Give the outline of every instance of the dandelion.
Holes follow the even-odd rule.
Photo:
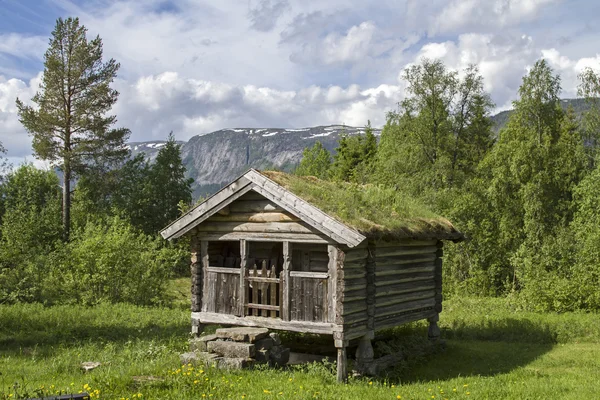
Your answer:
[[[396,398],[398,400],[402,399],[401,398],[401,395],[397,395]]]
[[[455,388],[453,388],[453,392],[457,392],[457,389]]]
[[[263,393],[268,394],[272,393],[268,390],[266,389],[265,389],[264,388]]]
[[[466,395],[470,395],[470,392],[466,392]]]
[[[391,388],[395,388],[396,387],[393,383],[391,386]]]
[[[371,381],[369,381],[368,384],[371,385],[374,383]]]
[[[463,387],[463,388],[467,388],[468,386],[468,384],[464,384]]]
[[[199,380],[194,380],[193,382],[194,384],[198,384],[199,382]]]

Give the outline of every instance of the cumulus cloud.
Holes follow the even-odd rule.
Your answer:
[[[261,0],[257,6],[250,8],[248,15],[251,22],[251,28],[260,31],[264,32],[272,30],[283,13],[289,10],[290,6],[287,0]]]

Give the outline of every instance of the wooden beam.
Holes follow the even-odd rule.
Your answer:
[[[239,310],[238,314],[240,317],[244,317],[246,313],[246,309],[245,305],[248,299],[246,299],[246,279],[248,266],[247,264],[248,262],[249,244],[246,240],[242,239],[240,241],[240,273],[239,303]]]
[[[208,299],[207,278],[207,274],[208,274],[207,270],[209,266],[208,243],[207,241],[201,239],[200,244],[200,250],[202,270],[202,278],[201,309],[205,310],[210,299]]]
[[[323,235],[313,234],[283,233],[266,233],[244,232],[232,232],[228,233],[224,232],[198,232],[198,237],[203,240],[218,241],[236,241],[242,239],[249,241],[274,242],[291,241],[299,243],[304,243],[327,244],[332,241]]]
[[[206,222],[252,222],[256,223],[275,222],[299,222],[300,219],[287,213],[279,212],[257,212],[253,213],[230,213],[226,215],[219,215],[218,213],[210,217]]]
[[[296,271],[290,271],[289,274],[292,277],[304,278],[321,279],[326,279],[329,277],[329,273],[323,272],[316,272]]]
[[[291,253],[292,255],[291,243],[288,241],[283,241],[283,269],[281,273],[282,296],[281,303],[281,317],[285,322],[290,320],[289,306],[290,298],[290,278],[289,273],[291,265]]]
[[[335,324],[304,321],[283,321],[277,318],[247,316],[242,318],[233,315],[205,312],[192,312],[192,319],[195,319],[205,324],[215,324],[234,325],[254,327],[262,327],[272,329],[291,331],[304,333],[331,334],[342,331],[343,327]]]
[[[347,382],[347,359],[346,346],[342,346],[337,348],[337,382],[343,383]]]
[[[337,274],[337,257],[338,255],[337,246],[333,245],[328,245],[328,273],[329,273],[327,297],[328,321],[333,323],[335,320],[335,315],[337,296],[336,292]]]

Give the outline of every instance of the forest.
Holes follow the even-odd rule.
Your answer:
[[[586,68],[579,76],[579,110],[561,107],[561,79],[542,58],[526,72],[504,127],[496,133],[490,116],[495,108],[476,65],[459,72],[449,69],[440,60],[424,59],[402,72],[408,90],[402,102],[386,115],[386,123],[378,139],[367,122],[363,135],[344,135],[332,154],[318,142],[306,150],[294,174],[330,181],[323,187],[350,186],[363,195],[387,193],[369,200],[386,206],[363,213],[401,210],[395,199],[410,197],[418,206],[444,216],[466,235],[466,241],[444,246],[444,307],[439,324],[446,343],[445,351],[432,350],[423,321],[388,330],[374,340],[377,357],[401,351],[403,358],[382,377],[350,376],[348,384],[337,384],[332,362],[238,371],[181,363],[179,355],[189,349],[190,313],[190,249],[185,240],[166,242],[157,233],[193,205],[191,180],[186,177],[179,146],[171,133],[152,163],[142,155],[132,157],[126,144],[131,132],[110,113],[119,96],[112,86],[120,66],[113,58],[104,62],[101,37],[87,38],[87,29],[76,18],[58,19],[44,57],[44,71],[38,93],[31,99],[15,99],[20,121],[31,136],[34,156],[52,166],[44,170],[30,163],[11,167],[4,158],[0,180],[0,400],[40,398],[81,393],[89,398],[134,399],[262,398],[325,399],[354,398],[427,399],[492,398],[597,398],[600,326],[597,322],[600,308],[600,71]],[[333,342],[330,338],[282,333],[284,344],[299,344],[310,351]],[[327,199],[360,220],[362,213],[351,199],[335,197],[339,190],[332,189]],[[94,370],[83,371],[81,365],[94,360]]]
[[[544,311],[600,310],[600,257],[600,171],[598,166],[600,127],[600,84],[598,71],[587,69],[580,74],[578,91],[584,111],[561,107],[561,79],[543,58],[536,62],[523,78],[506,125],[495,133],[490,116],[495,107],[475,64],[462,71],[449,70],[441,61],[425,59],[403,71],[408,92],[396,110],[389,111],[379,141],[368,123],[364,135],[344,135],[332,156],[319,142],[305,151],[295,174],[358,185],[377,185],[403,192],[449,220],[468,237],[465,242],[448,246],[444,264],[445,296],[505,296],[524,309]],[[102,39],[86,40],[86,28],[76,19],[59,19],[46,55],[43,82],[31,105],[17,99],[20,120],[33,139],[33,151],[38,159],[51,162],[54,167],[45,171],[28,163],[14,168],[4,165],[0,186],[0,303],[39,302],[46,304],[124,302],[142,305],[164,303],[164,283],[170,278],[187,275],[187,243],[165,243],[157,232],[192,205],[191,180],[186,178],[179,147],[171,134],[152,164],[141,154],[132,158],[126,145],[129,129],[115,126],[117,116],[109,114],[119,95],[110,86],[120,66],[114,59],[102,62]]]

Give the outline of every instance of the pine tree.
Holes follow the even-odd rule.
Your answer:
[[[152,223],[146,229],[147,233],[156,233],[167,225],[179,216],[179,203],[182,202],[188,204],[192,202],[192,192],[191,185],[194,179],[185,177],[185,167],[182,162],[180,145],[177,144],[172,132],[171,132],[166,143],[159,151],[154,163],[150,167],[149,177],[150,179],[150,206],[153,211]]]
[[[313,147],[304,149],[301,161],[295,172],[297,175],[304,176],[314,176],[323,179],[327,179],[331,165],[331,155],[328,150],[324,148],[320,141],[316,141]]]
[[[127,156],[128,150],[123,146],[129,134],[128,128],[113,129],[112,125],[116,122],[116,116],[107,114],[117,100],[118,92],[109,86],[116,76],[119,66],[114,59],[102,62],[102,42],[99,36],[89,41],[86,37],[87,29],[79,23],[79,18],[58,18],[44,58],[44,70],[39,92],[32,98],[37,107],[26,105],[20,100],[16,100],[20,121],[33,137],[33,149],[37,158],[54,162],[63,173],[63,201],[62,210],[63,238],[68,241],[70,231],[71,189],[71,180],[78,174],[83,174],[88,166],[109,163],[122,159]]]

